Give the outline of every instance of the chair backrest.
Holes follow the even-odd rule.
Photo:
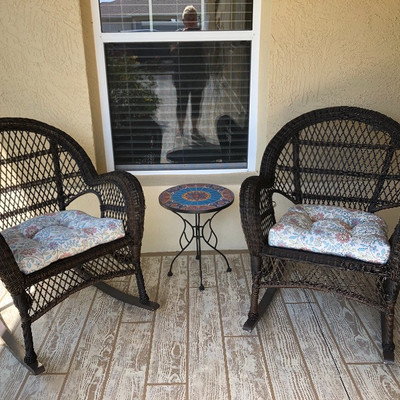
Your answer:
[[[0,230],[15,225],[35,216],[64,209],[78,194],[86,191],[86,184],[82,176],[83,168],[86,177],[95,176],[95,170],[90,160],[78,143],[62,131],[38,121],[20,118],[0,118]]]
[[[371,212],[400,205],[400,124],[388,117],[375,111],[352,107],[332,107],[317,110],[304,114],[287,123],[275,136],[268,145],[264,153],[260,173],[278,191],[296,203],[336,205],[364,210]]]

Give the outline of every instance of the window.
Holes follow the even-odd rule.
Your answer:
[[[254,92],[255,62],[251,60],[257,52],[253,16],[253,0],[200,0],[187,3],[181,0],[92,0],[95,25],[97,30],[96,43],[102,101],[102,108],[108,168],[134,171],[177,170],[245,170],[249,168],[253,141],[249,131],[254,122],[255,96]]]

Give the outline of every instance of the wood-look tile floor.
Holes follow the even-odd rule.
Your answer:
[[[248,310],[249,296],[249,258],[247,253],[231,253],[227,255],[233,271],[228,274],[222,256],[207,253],[203,258],[205,291],[200,292],[197,262],[192,254],[179,257],[174,266],[174,276],[166,277],[172,255],[144,255],[143,268],[150,297],[162,305],[155,313],[125,305],[93,288],[84,289],[68,299],[33,324],[35,345],[39,356],[47,371],[41,376],[30,375],[13,357],[3,344],[0,348],[0,399],[112,399],[181,400],[326,399],[400,399],[400,364],[399,324],[396,320],[397,363],[391,367],[382,363],[380,344],[380,321],[378,312],[361,305],[323,293],[295,290],[281,290],[275,297],[269,309],[252,334],[241,330]],[[18,323],[14,306],[3,309],[10,297],[0,288],[0,306],[3,318],[11,325]],[[127,278],[114,281],[114,285],[134,292],[135,280]]]

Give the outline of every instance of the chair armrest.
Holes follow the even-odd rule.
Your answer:
[[[258,256],[266,243],[269,230],[275,222],[275,218],[272,197],[275,190],[267,184],[267,182],[259,176],[253,176],[248,178],[242,183],[240,191],[240,211],[242,227],[246,240],[249,251],[252,256]]]
[[[126,233],[132,237],[136,245],[141,245],[143,234],[144,221],[145,203],[143,191],[140,183],[135,176],[127,172],[119,170],[95,176],[88,182],[89,190],[95,192],[99,198],[101,217],[117,218],[123,221]]]
[[[20,293],[24,290],[25,284],[24,286],[25,279],[24,275],[20,270],[11,250],[4,238],[0,232],[0,278],[11,295],[15,295]]]

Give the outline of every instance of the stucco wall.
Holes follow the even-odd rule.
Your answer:
[[[284,123],[303,112],[316,108],[334,105],[353,105],[375,109],[400,121],[400,81],[398,67],[400,63],[400,0],[336,0],[331,2],[320,0],[297,1],[293,0],[262,0],[261,18],[262,24],[261,35],[257,166],[267,142]],[[54,125],[68,132],[80,142],[93,159],[96,153],[98,167],[103,168],[104,164],[93,45],[89,0],[71,0],[60,2],[48,0],[0,0],[0,99],[0,115],[33,117]],[[143,250],[147,252],[176,250],[181,226],[176,216],[158,206],[158,195],[165,187],[182,182],[205,181],[226,185],[237,195],[244,176],[221,175],[197,177],[140,177],[145,192],[147,207]],[[220,236],[219,246],[223,249],[243,249],[245,244],[240,225],[237,198],[235,204],[215,218],[215,228]]]
[[[266,115],[260,112],[260,116],[268,138],[287,121],[296,116],[311,109],[334,105],[353,105],[374,109],[400,121],[400,75],[399,71],[400,53],[400,0],[337,0],[333,1],[311,0],[305,1],[283,0],[273,0],[269,16],[267,7],[263,6],[263,19],[272,23],[264,34],[261,67],[263,84],[267,81],[268,93],[261,94],[260,110],[268,110]],[[263,5],[269,2],[262,1]]]
[[[79,0],[58,1],[44,0],[0,0],[0,116],[19,116],[41,120],[68,132],[82,144],[92,158],[94,158],[94,148],[88,87],[82,35],[82,27]]]

